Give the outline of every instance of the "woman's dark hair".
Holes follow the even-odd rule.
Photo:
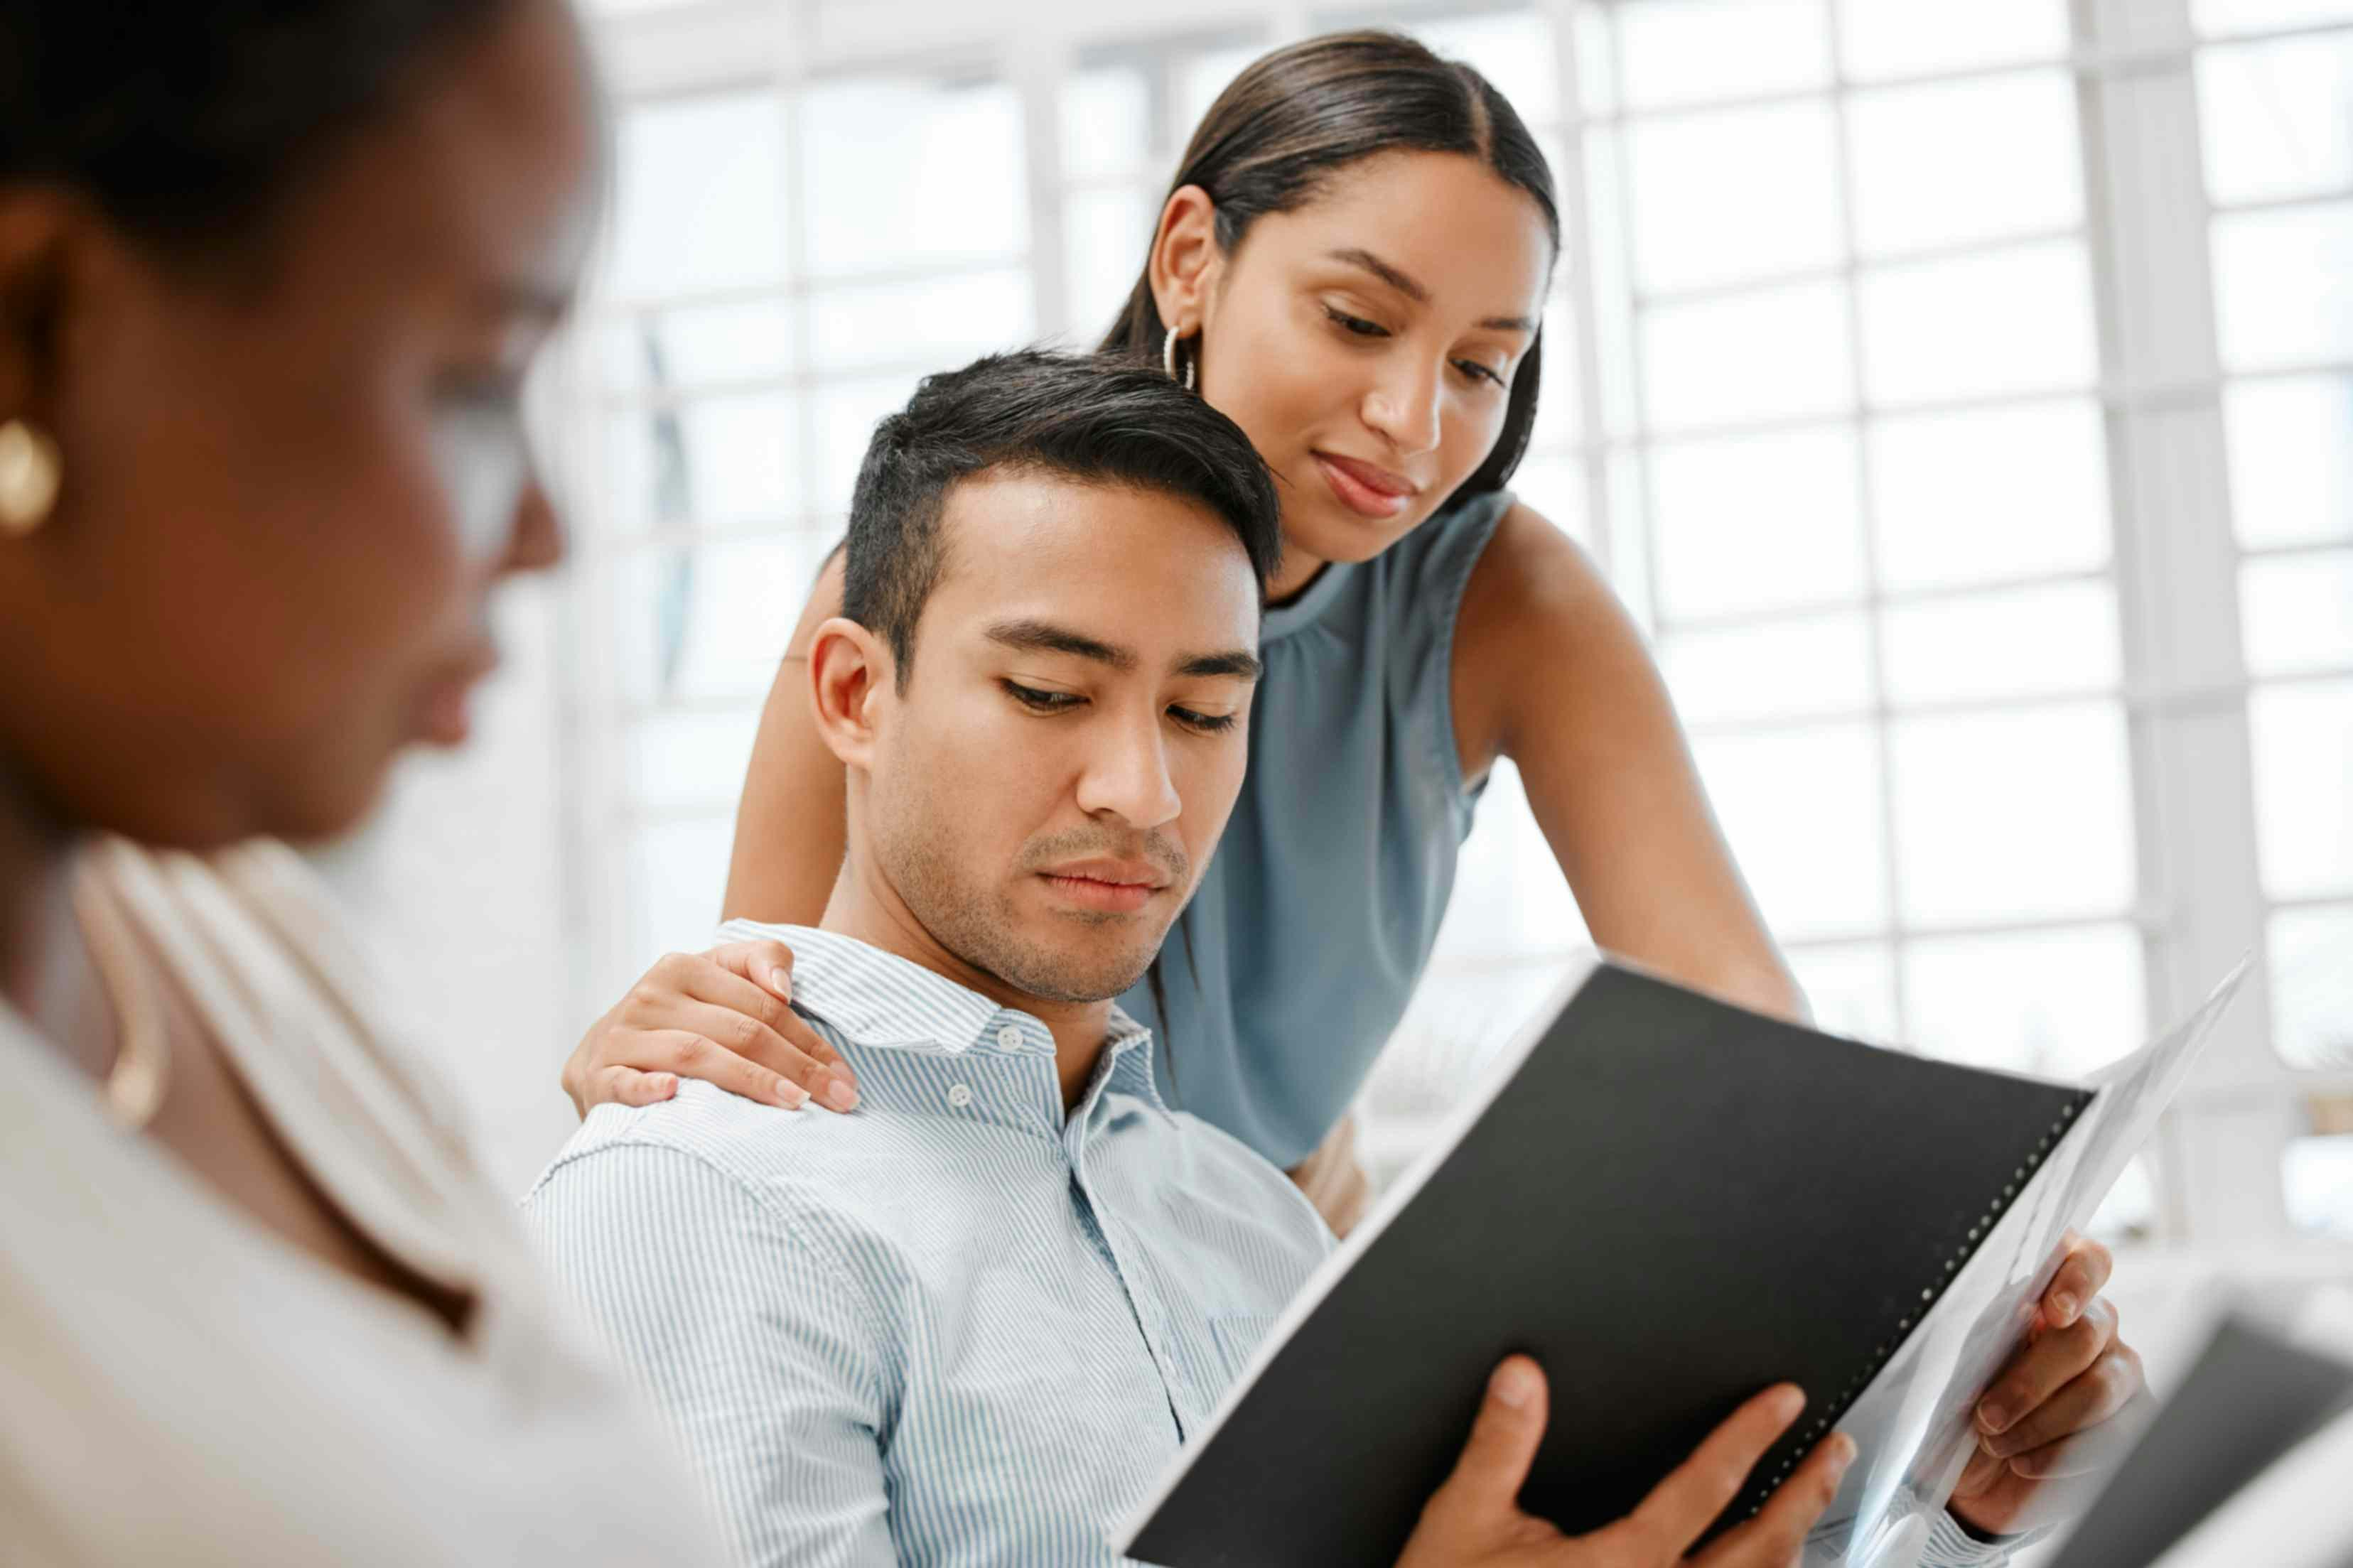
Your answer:
[[[1216,205],[1216,241],[1230,255],[1258,217],[1306,205],[1338,172],[1366,158],[1398,150],[1445,153],[1473,157],[1536,202],[1556,250],[1561,236],[1550,169],[1534,136],[1504,94],[1469,65],[1443,60],[1419,43],[1400,34],[1368,29],[1323,36],[1269,53],[1244,69],[1213,102],[1189,142],[1169,189],[1198,185]],[[1542,366],[1540,336],[1517,367],[1498,442],[1459,493],[1501,490],[1525,454],[1532,432]],[[1157,357],[1166,330],[1151,290],[1150,258],[1124,310],[1101,345],[1103,352]]]
[[[0,0],[0,184],[46,184],[83,196],[129,235],[184,256],[228,247],[256,235],[305,177],[324,165],[349,138],[392,108],[425,67],[504,13],[512,0]]]

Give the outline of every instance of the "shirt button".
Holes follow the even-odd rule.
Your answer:
[[[958,1082],[949,1089],[947,1096],[948,1101],[952,1107],[961,1110],[969,1106],[973,1100],[973,1092],[967,1085]]]
[[[1024,1043],[1023,1032],[1017,1025],[1008,1024],[1002,1026],[997,1033],[997,1043],[1007,1050],[1018,1049]]]

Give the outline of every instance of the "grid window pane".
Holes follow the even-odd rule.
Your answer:
[[[1852,429],[1841,426],[1660,446],[1650,456],[1659,574],[1655,588],[1661,614],[1669,621],[1853,597],[1864,587],[1857,508],[1857,465]]]
[[[1530,126],[1549,125],[1560,119],[1559,79],[1551,20],[1537,10],[1515,8],[1466,16],[1412,21],[1403,27],[1443,58],[1469,62],[1491,81]]]
[[[1586,464],[1579,460],[1554,456],[1539,456],[1525,459],[1513,477],[1511,488],[1515,498],[1589,550],[1593,547]]]
[[[678,405],[617,412],[607,423],[605,436],[607,488],[599,503],[610,526],[624,533],[696,523],[715,526],[776,522],[796,511],[800,497],[794,457],[798,418],[797,401],[778,394],[754,394],[690,400]]]
[[[1885,943],[1867,942],[1794,949],[1787,956],[1820,1028],[1852,1038],[1884,1043],[1896,1039],[1899,1030],[1894,996],[1894,963],[1892,952]]]
[[[807,262],[816,275],[831,277],[1019,253],[1027,246],[1029,222],[1020,106],[1016,91],[1005,83],[944,83],[918,77],[862,77],[814,83],[802,100],[798,122],[804,140],[801,165],[807,182]]]
[[[2100,416],[2090,401],[1887,418],[1871,427],[1873,496],[1879,569],[1883,585],[1895,591],[1937,588],[2098,568],[2111,554],[2106,469]]]
[[[1865,254],[1883,254],[2025,235],[2075,225],[2083,218],[2083,195],[2072,82],[2063,72],[2048,71],[1925,87],[1858,93],[1851,112],[1858,244]]]
[[[1810,102],[1636,123],[1626,132],[1636,281],[1644,291],[1667,291],[1833,266],[1841,249],[1834,127],[1827,104]]]
[[[1143,70],[1131,66],[1106,66],[1077,70],[1063,78],[1059,89],[1060,157],[1062,177],[1071,180],[1143,173],[1153,160],[1150,85]]]
[[[1831,81],[1831,53],[1821,0],[1647,0],[1643,5],[1616,7],[1622,75],[1620,99],[1628,109],[1649,109],[1826,87]]]
[[[756,700],[766,692],[836,533],[795,531],[762,540],[702,545],[692,550],[632,550],[612,562],[616,609],[610,629],[618,694],[638,704],[661,699]]]
[[[2302,1138],[2292,1142],[2283,1152],[2283,1173],[2285,1199],[2290,1223],[2301,1231],[2353,1244],[2353,1132],[2331,1135]]]
[[[1671,430],[1846,411],[1853,403],[1852,358],[1842,290],[1834,283],[1786,288],[1741,298],[1664,306],[1643,314],[1641,337],[1646,409],[1652,427]]]
[[[1577,322],[1574,308],[1556,298],[1549,303],[1543,316],[1541,380],[1535,417],[1530,437],[1533,446],[1567,446],[1583,439],[1584,433],[1581,374],[1577,337]]]
[[[2248,666],[2258,676],[2353,668],[2353,550],[2248,561],[2241,571],[2242,617]]]
[[[1893,405],[2090,384],[2095,363],[2089,273],[2081,244],[2064,241],[1961,259],[1890,268],[1867,273],[1862,282],[1864,384],[1874,402]]]
[[[1907,946],[1904,961],[1906,1002],[1917,1048],[1945,1059],[2067,1079],[2078,1079],[2137,1047],[2147,1031],[2141,939],[2129,925],[2109,924],[2082,929],[1925,940]]]
[[[1958,70],[1990,65],[2063,57],[2071,44],[2064,0],[1975,0],[1961,5],[1944,0],[1850,0],[1837,6],[1845,70],[1852,79],[1863,79]]]
[[[2227,205],[2336,191],[2353,184],[2353,36],[2321,36],[2205,50],[2197,64],[2206,184],[2212,202]]]
[[[2249,699],[2260,855],[2264,889],[2277,899],[2353,892],[2353,679],[2257,689]]]
[[[733,812],[723,811],[705,816],[641,824],[629,833],[627,887],[628,951],[640,956],[630,967],[630,980],[661,952],[673,951],[700,952],[710,946],[718,925],[733,834]]]
[[[2018,712],[1918,717],[1896,721],[1891,737],[1904,917],[1916,925],[2007,921],[2122,910],[2134,896],[2133,816],[2123,714],[2113,703],[2095,703]]]
[[[1028,341],[1035,335],[1034,298],[1027,269],[1010,268],[958,277],[830,290],[810,300],[812,362],[817,370],[830,372],[884,364],[944,368],[962,363],[986,352]]]
[[[1590,940],[1572,893],[1528,806],[1520,775],[1507,759],[1494,766],[1458,863],[1457,884],[1435,942],[1435,961],[1468,959],[1484,962],[1525,955],[1566,953],[1587,944]]]
[[[1063,212],[1068,298],[1075,342],[1092,348],[1119,315],[1142,269],[1159,211],[1157,205],[1141,191],[1122,188],[1072,193],[1066,199]]]
[[[2090,691],[2114,688],[2121,679],[2121,650],[2115,590],[2105,581],[2058,584],[1891,607],[1883,617],[1883,653],[1887,697],[1894,703],[1925,703]]]
[[[2192,19],[2201,33],[2221,34],[2353,19],[2353,0],[2191,0]]]
[[[1177,62],[1174,69],[1173,123],[1167,128],[1171,152],[1178,152],[1188,143],[1195,129],[1227,87],[1249,66],[1269,51],[1269,44],[1254,39],[1188,54]]]
[[[741,794],[760,713],[755,706],[733,713],[677,713],[655,715],[630,724],[624,733],[625,773],[631,805],[658,809],[702,808],[723,811],[733,807]]]
[[[2353,356],[2353,202],[2316,207],[2224,215],[2213,224],[2213,247],[2220,342],[2224,362],[2231,369],[2244,370]]]
[[[1707,791],[1769,927],[1783,942],[1872,930],[1887,920],[1881,835],[1881,785],[1876,749],[1868,725],[1843,724],[1784,734],[1701,737],[1694,746]]]
[[[617,200],[610,259],[601,291],[617,297],[638,298],[776,282],[786,275],[783,116],[774,94],[755,91],[629,108],[621,115],[617,133]]]
[[[2224,393],[2234,526],[2239,542],[2249,549],[2353,538],[2353,381],[2333,376],[2304,376],[2231,385]]]
[[[625,393],[706,385],[712,383],[784,375],[791,367],[795,336],[792,307],[781,299],[652,310],[605,323],[596,330],[596,364],[601,384],[610,392]]]
[[[856,479],[876,425],[888,415],[904,406],[920,377],[911,373],[835,383],[816,395],[817,446],[809,469],[811,510],[829,526],[844,524]]]
[[[2266,941],[2275,1040],[2282,1060],[2297,1069],[2353,1071],[2353,906],[2283,910],[2272,916]]]
[[[1865,619],[1852,612],[1709,631],[1665,634],[1659,641],[1658,657],[1683,721],[1700,727],[1720,722],[1858,714],[1871,706],[1870,650]]]

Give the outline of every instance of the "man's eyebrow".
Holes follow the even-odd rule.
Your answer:
[[[1247,651],[1236,650],[1228,652],[1190,656],[1178,661],[1175,673],[1188,678],[1235,677],[1252,681],[1259,680],[1262,672],[1262,664],[1257,656]]]
[[[1091,660],[1123,672],[1134,670],[1139,660],[1132,649],[1117,647],[1042,620],[1020,619],[996,623],[986,629],[988,639],[1016,651],[1058,653]]]
[[[1328,258],[1365,270],[1417,303],[1427,303],[1430,296],[1426,287],[1408,274],[1364,248],[1348,247],[1328,252]],[[1538,329],[1537,321],[1524,316],[1501,316],[1482,319],[1477,324],[1484,330],[1535,333]]]

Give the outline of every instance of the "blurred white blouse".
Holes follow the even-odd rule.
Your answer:
[[[195,1005],[290,1154],[362,1232],[419,1276],[474,1299],[464,1339],[423,1308],[360,1281],[269,1235],[160,1148],[109,1121],[91,1086],[3,1005],[0,1012],[0,1555],[14,1568],[70,1564],[714,1563],[724,1560],[699,1491],[659,1426],[546,1295],[507,1201],[487,1187],[409,1064],[385,1047],[335,914],[299,858],[279,845],[249,846],[205,860],[108,844],[96,852],[110,890]]]

